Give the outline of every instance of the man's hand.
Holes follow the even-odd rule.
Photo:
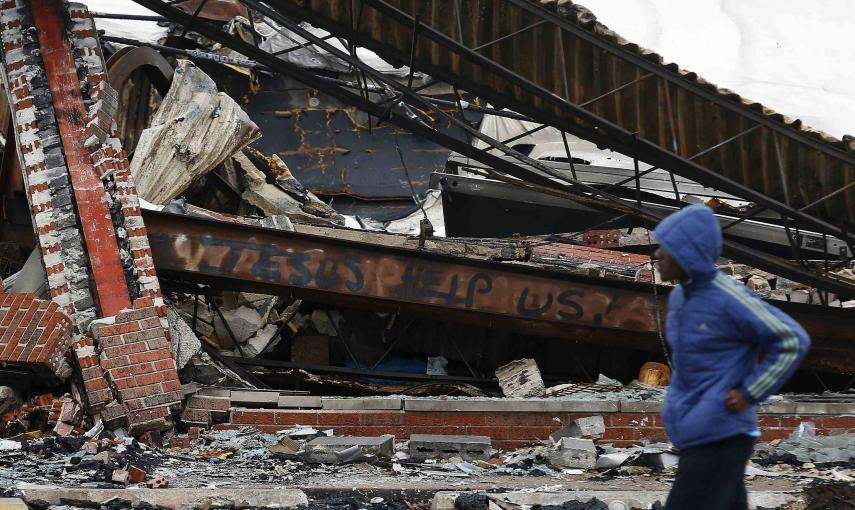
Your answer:
[[[750,404],[739,389],[733,388],[726,394],[725,401],[726,407],[732,412],[737,413],[742,411],[747,408]]]

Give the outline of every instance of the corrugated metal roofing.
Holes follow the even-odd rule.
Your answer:
[[[640,81],[592,104],[588,110],[656,144],[688,158],[756,125],[748,116],[749,111],[758,112],[774,122],[775,129],[757,129],[731,143],[693,161],[753,189],[798,208],[803,207],[855,181],[855,139],[840,140],[715,85],[608,30],[588,9],[569,1],[543,0],[535,3],[596,36],[618,50],[627,50],[669,71],[678,78],[668,82],[655,76],[642,79],[647,73],[633,63],[578,36],[541,21],[542,17],[504,1],[482,0],[384,0],[388,4],[419,18],[420,22],[474,48],[526,28],[523,32],[484,48],[480,53],[527,79],[578,105],[636,80]],[[357,18],[359,34],[383,57],[404,63],[412,44],[412,26],[396,22],[372,6],[372,1],[333,0],[309,3],[279,0],[280,5],[293,2],[309,9],[333,25],[352,27]],[[417,41],[416,61],[443,68],[484,89],[470,91],[478,95],[487,90],[513,101],[522,102],[555,116],[567,117],[569,112],[539,99],[484,67],[465,60],[424,36]],[[855,185],[809,211],[836,224],[855,221]],[[714,93],[716,103],[698,93],[696,87]],[[350,11],[356,5],[362,14]]]

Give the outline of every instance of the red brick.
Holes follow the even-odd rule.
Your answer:
[[[487,426],[483,427],[465,427],[465,435],[478,435],[490,437],[493,440],[510,440],[518,437],[515,433],[516,431],[514,427],[494,426]]]
[[[228,398],[220,397],[210,397],[194,395],[189,398],[187,402],[187,408],[199,409],[222,412],[227,412],[230,407],[230,401]]]
[[[826,416],[816,417],[815,421],[817,428],[828,429],[851,429],[855,428],[855,415],[851,415],[847,416]]]
[[[317,413],[317,424],[323,426],[338,426],[342,425],[357,426],[362,424],[361,418],[364,412],[360,411],[329,411],[327,412],[321,411]]]
[[[513,439],[548,439],[550,434],[556,430],[550,427],[511,427],[509,432]]]
[[[364,426],[387,425],[385,426],[396,425],[404,425],[404,412],[400,411],[393,411],[391,412],[364,412],[360,413],[360,424]]]
[[[638,428],[628,427],[607,427],[607,428],[603,437],[604,440],[637,440],[641,438]]]
[[[476,426],[492,424],[503,425],[507,423],[501,423],[500,415],[480,413],[458,412],[407,412],[404,416],[404,425],[447,425],[470,426]]]
[[[231,422],[237,424],[248,424],[273,425],[277,423],[277,412],[269,410],[233,410],[231,417]]]
[[[181,383],[177,376],[177,372],[173,371],[172,372],[174,376],[169,379],[164,381],[161,385],[162,391],[167,392],[179,390],[181,389]]]
[[[650,426],[655,423],[654,416],[655,415],[639,414],[612,413],[604,418],[608,421],[608,425],[615,427],[641,427]]]
[[[761,429],[761,441],[771,441],[777,439],[786,439],[791,434],[792,430],[788,429]]]
[[[177,448],[184,449],[189,448],[191,439],[186,435],[174,435],[170,438],[169,443],[171,448]]]

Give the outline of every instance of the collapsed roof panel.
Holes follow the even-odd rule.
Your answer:
[[[835,224],[855,218],[855,155],[851,142],[840,141],[710,83],[609,31],[586,9],[569,2],[514,0],[500,3],[471,0],[459,1],[459,12],[451,1],[411,2],[396,0],[368,0],[360,7],[360,22],[354,32],[352,2],[340,1],[306,3],[280,0],[268,3],[280,11],[300,16],[378,52],[382,57],[401,64],[409,63],[414,42],[414,18],[419,22],[412,59],[417,69],[484,96],[494,102],[589,138],[627,154],[637,151],[649,163],[659,165],[676,154],[683,162],[672,170],[702,182],[750,199],[739,187],[759,193],[780,208],[805,208],[812,215]],[[447,44],[459,40],[468,50]],[[729,141],[704,155],[698,153]],[[498,67],[514,72],[513,80]],[[715,178],[700,169],[732,181]]]

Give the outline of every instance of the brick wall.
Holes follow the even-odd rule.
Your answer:
[[[25,364],[36,371],[49,371],[61,377],[67,376],[69,367],[65,359],[65,354],[73,339],[73,325],[70,319],[55,302],[36,298],[35,294],[1,294],[0,299],[0,361],[11,363]]]
[[[265,432],[273,432],[301,424],[334,429],[337,435],[363,435],[372,436],[391,434],[404,441],[412,434],[452,434],[485,435],[491,437],[495,448],[507,449],[547,440],[550,433],[577,418],[599,414],[603,416],[606,426],[605,436],[598,442],[624,446],[640,443],[643,438],[662,439],[666,437],[660,415],[656,413],[573,413],[475,412],[364,411],[283,410],[235,408],[231,410],[229,423],[213,426],[218,430],[252,425]],[[787,437],[802,421],[814,421],[820,434],[855,432],[855,415],[761,415],[760,422],[763,441]]]
[[[36,31],[32,30],[33,20],[28,4],[22,0],[5,0],[0,5],[0,38],[2,42],[4,66],[12,104],[16,140],[20,150],[22,172],[38,244],[46,271],[50,296],[82,330],[95,316],[95,306],[86,275],[89,263],[84,249],[81,227],[76,215],[70,183],[70,176],[63,152],[62,142],[57,127],[52,95],[48,85]]]
[[[84,366],[91,364],[89,350],[82,346],[88,357],[78,358],[83,371],[87,394],[92,410],[100,410],[103,420],[113,426],[125,426],[131,434],[138,434],[148,430],[163,429],[171,425],[171,410],[179,407],[182,401],[181,385],[170,345],[166,309],[163,305],[155,306],[153,298],[140,298],[135,301],[135,308],[121,311],[111,323],[94,322],[92,326],[93,349],[98,355],[98,365]],[[108,398],[105,388],[111,393]]]

